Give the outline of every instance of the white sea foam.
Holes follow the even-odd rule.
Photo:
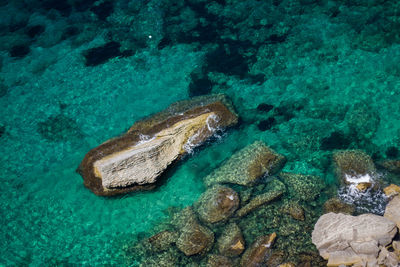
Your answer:
[[[219,129],[218,127],[213,127],[212,124],[213,124],[217,125],[217,121],[218,123],[220,119],[216,114],[212,114],[207,117],[206,121],[206,125],[200,129],[193,135],[191,136],[183,147],[186,152],[190,154],[193,154],[194,150],[194,148],[201,144],[195,142],[195,141],[205,129],[206,126],[208,130],[211,134],[211,136],[219,137],[217,133]]]
[[[136,146],[149,142],[155,139],[156,138],[155,136],[151,137],[152,136],[140,134],[139,137],[139,141],[134,145]]]
[[[367,212],[382,215],[384,211],[387,201],[387,197],[383,192],[381,188],[376,188],[375,181],[379,178],[381,178],[379,174],[368,174],[360,176],[354,176],[346,175],[344,179],[351,184],[346,185],[342,187],[338,190],[338,195],[340,199],[346,203],[354,205],[357,211],[362,213]],[[373,185],[364,191],[358,190],[357,185],[361,183],[370,183]]]

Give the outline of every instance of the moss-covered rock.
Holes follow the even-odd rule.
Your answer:
[[[209,189],[204,192],[197,203],[195,203],[196,210],[201,220],[207,223],[214,223],[228,219],[236,210],[239,206],[239,197],[237,193],[232,189],[228,187],[217,185]]]
[[[283,166],[286,161],[285,157],[277,153],[260,141],[257,141],[252,144],[235,153],[223,164],[204,179],[205,184],[208,186],[218,183],[230,183],[248,186],[254,185],[261,176],[266,175],[272,175],[278,171]]]
[[[323,204],[324,213],[334,212],[335,213],[341,213],[348,214],[352,215],[354,213],[355,209],[356,208],[352,205],[345,203],[339,199],[335,197],[328,200]]]
[[[316,199],[320,195],[321,191],[324,187],[324,183],[321,177],[310,175],[306,175],[290,173],[280,173],[279,176],[287,186],[290,196],[296,199],[306,201],[311,201]]]
[[[272,233],[272,234],[266,236],[262,236],[256,239],[254,243],[247,249],[243,255],[240,263],[242,267],[254,267],[261,266],[265,265],[267,258],[267,257],[271,251],[272,247],[273,244],[276,237],[276,233]]]
[[[245,247],[245,242],[242,234],[240,229],[238,225],[234,223],[231,223],[225,227],[222,233],[217,242],[218,249],[221,254],[225,256],[232,257],[238,256],[239,255],[244,251]]]

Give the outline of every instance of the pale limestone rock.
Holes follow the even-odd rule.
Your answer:
[[[385,211],[384,216],[385,217],[390,220],[396,223],[398,228],[400,228],[400,196],[397,196],[390,200],[386,207]]]
[[[345,215],[346,214],[327,213],[320,217],[316,224],[312,233],[312,241],[316,246],[319,251],[321,256],[328,261],[328,266],[338,266],[342,264],[347,265],[368,263],[371,264],[376,261],[380,248],[390,243],[397,232],[397,227],[393,222],[381,216],[370,214],[365,214],[357,216]]]
[[[163,172],[174,162],[180,159],[195,147],[203,143],[218,130],[231,126],[237,123],[238,118],[226,97],[222,95],[196,97],[190,100],[177,102],[165,110],[141,121],[136,122],[123,136],[111,139],[88,152],[80,165],[78,170],[84,179],[84,184],[96,194],[101,195],[112,195],[124,193],[131,191],[149,189],[154,188],[154,184]]]

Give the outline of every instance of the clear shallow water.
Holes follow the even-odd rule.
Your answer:
[[[224,9],[213,4],[207,6],[209,13],[227,17],[226,27],[232,30],[223,40],[223,30],[218,27],[216,40],[206,39],[207,35],[189,38],[187,33],[199,31],[188,24],[193,17],[179,9],[180,21],[175,28],[163,31],[160,25],[171,20],[173,9],[167,2],[161,5],[151,2],[146,6],[137,4],[137,10],[125,1],[118,1],[106,27],[95,18],[88,19],[89,10],[67,16],[27,2],[25,7],[2,3],[1,85],[3,89],[0,99],[0,123],[6,128],[0,139],[2,195],[0,193],[1,225],[1,265],[28,264],[36,266],[45,264],[72,263],[91,265],[123,262],[123,247],[135,240],[137,235],[147,235],[159,221],[167,218],[167,209],[172,206],[184,206],[192,204],[204,190],[202,178],[235,151],[256,140],[261,140],[289,158],[284,171],[321,175],[329,184],[335,180],[330,165],[331,148],[327,139],[334,132],[344,133],[347,148],[363,148],[378,160],[387,158],[386,151],[391,146],[398,147],[400,136],[400,88],[398,15],[396,3],[347,5],[337,2],[322,2],[318,5],[285,4],[260,6],[252,0],[235,5],[229,2]],[[114,198],[97,197],[83,187],[82,180],[75,171],[86,152],[104,141],[123,132],[139,119],[161,110],[177,100],[188,98],[191,83],[202,84],[191,75],[200,67],[205,68],[214,93],[225,93],[230,96],[242,120],[242,124],[211,145],[206,146],[178,166],[160,188],[152,192],[136,193]],[[110,40],[106,30],[127,49],[136,46],[123,26],[131,23],[129,18],[142,18],[143,23],[135,28],[135,34],[146,36],[144,48],[136,48],[134,56],[114,58],[98,66],[86,67],[83,54],[87,49],[100,46]],[[225,69],[210,60],[210,53],[222,40],[228,44],[232,61],[224,61]],[[26,39],[25,28],[37,24],[46,25],[46,31],[34,39]],[[21,43],[29,43],[31,51],[24,57],[12,57],[10,48]],[[81,29],[85,24],[90,28],[64,40],[57,34],[72,25]],[[272,116],[275,120],[271,128],[261,132],[258,124]],[[261,102],[275,106],[274,112],[266,113],[255,110]],[[21,21],[28,21],[25,27],[12,32],[9,26]],[[248,10],[252,15],[246,19],[234,14],[236,10]],[[160,46],[163,37],[170,35],[173,40],[168,45]],[[286,39],[278,41],[268,35],[287,35]],[[206,15],[190,5],[199,18]],[[250,10],[265,10],[266,16]],[[264,27],[256,28],[264,17]],[[263,79],[255,80],[254,75],[263,75]],[[237,46],[242,59],[235,56]],[[17,14],[13,20],[8,14]],[[185,35],[181,39],[173,36]],[[334,146],[341,142],[334,140]]]

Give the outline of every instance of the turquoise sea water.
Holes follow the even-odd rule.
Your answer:
[[[205,189],[201,179],[236,151],[256,140],[261,140],[289,159],[284,171],[320,175],[329,186],[335,183],[331,165],[331,152],[339,148],[356,148],[364,150],[377,161],[399,157],[400,125],[400,7],[397,1],[264,1],[187,1],[121,1],[110,2],[113,7],[101,9],[103,1],[20,1],[11,2],[1,1],[0,88],[0,174],[2,189],[0,196],[1,250],[0,264],[6,266],[133,265],[127,256],[127,248],[143,237],[150,235],[159,222],[168,218],[169,208],[190,206]],[[162,110],[172,103],[198,94],[225,93],[230,97],[241,119],[239,126],[226,132],[188,157],[168,173],[168,178],[155,191],[135,193],[111,198],[98,197],[83,186],[82,178],[74,171],[88,151],[106,140],[124,132],[137,120]],[[120,42],[120,53],[94,66],[88,66],[88,49],[103,46],[111,41]],[[44,25],[44,31],[31,38],[28,30],[37,25]],[[266,112],[256,109],[262,103],[273,105],[273,110]],[[114,53],[107,50],[99,54]],[[396,182],[400,177],[390,177]]]

